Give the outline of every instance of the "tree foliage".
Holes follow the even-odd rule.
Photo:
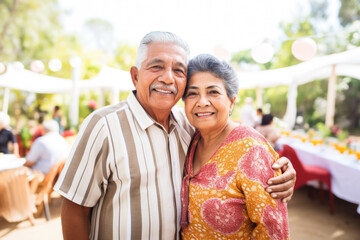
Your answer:
[[[360,20],[360,0],[340,0],[341,4],[338,15],[340,22],[342,26],[346,26],[357,20]]]

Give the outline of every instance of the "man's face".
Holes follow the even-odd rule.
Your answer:
[[[136,96],[143,107],[148,114],[155,119],[159,118],[158,114],[169,113],[171,109],[178,101],[182,96],[184,92],[186,84],[187,64],[185,50],[176,44],[172,43],[152,43],[148,45],[147,57],[143,62],[139,71],[136,67],[132,67],[131,72],[132,79],[137,92]]]

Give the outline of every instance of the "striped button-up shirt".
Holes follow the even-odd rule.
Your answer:
[[[133,93],[131,93],[126,101],[97,110],[84,120],[63,171],[54,189],[66,198],[80,205],[93,208],[91,218],[90,239],[179,239],[181,205],[180,196],[184,159],[194,130],[187,122],[184,112],[174,108],[170,116],[170,125],[168,132],[145,112]]]

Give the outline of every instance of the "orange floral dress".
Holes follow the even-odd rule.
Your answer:
[[[287,206],[279,200],[274,200],[265,190],[269,178],[280,175],[281,171],[275,172],[272,168],[272,164],[278,159],[278,155],[261,134],[246,125],[241,125],[233,130],[207,163],[203,166],[197,174],[193,176],[193,159],[196,147],[200,137],[200,132],[196,133],[189,148],[184,171],[185,175],[182,186],[182,214],[181,219],[183,239],[289,239],[289,230],[287,212]]]

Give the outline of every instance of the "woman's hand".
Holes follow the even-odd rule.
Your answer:
[[[289,159],[285,157],[282,157],[276,161],[273,165],[272,167],[275,171],[281,169],[283,173],[280,176],[274,177],[268,180],[269,187],[266,188],[266,191],[270,193],[273,198],[277,199],[281,199],[283,200],[281,201],[286,203],[290,201],[293,195],[296,178],[296,172],[291,163]]]

